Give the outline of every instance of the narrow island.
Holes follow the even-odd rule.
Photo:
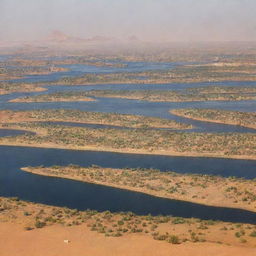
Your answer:
[[[231,87],[224,88],[224,87],[203,87],[199,88],[193,88],[175,91],[171,90],[165,91],[167,90],[93,90],[81,92],[60,92],[52,94],[47,94],[35,96],[28,96],[28,97],[11,100],[11,102],[37,102],[44,101],[44,102],[57,100],[61,98],[74,101],[79,101],[83,97],[91,97],[114,98],[119,98],[137,100],[141,100],[155,102],[181,102],[204,101],[231,101],[252,100],[256,100],[256,88],[247,87],[242,89],[241,88]]]
[[[24,83],[10,82],[1,82],[0,80],[0,95],[11,94],[11,93],[20,92],[40,92],[45,91],[48,89],[38,86],[28,83]]]
[[[6,123],[27,122],[69,122],[80,123],[109,125],[121,127],[136,128],[157,128],[180,129],[191,129],[193,126],[171,120],[154,117],[150,117],[135,115],[112,113],[90,112],[76,110],[54,109],[49,110],[42,110],[20,111],[16,111],[4,110],[0,112],[1,121],[2,125]]]
[[[48,75],[52,73],[62,72],[66,72],[70,70],[68,68],[55,65],[49,61],[45,60],[34,59],[30,59],[24,58],[20,56],[21,57],[17,57],[11,58],[4,62],[0,63],[0,79],[6,81],[6,80],[15,79],[19,79],[32,75]]]
[[[150,195],[172,199],[182,200],[197,203],[214,206],[240,208],[256,212],[256,193],[255,188],[256,184],[256,180],[248,180],[231,177],[227,178],[216,176],[193,174],[180,174],[173,172],[162,172],[158,170],[148,169],[121,169],[105,168],[97,166],[92,166],[87,168],[74,165],[69,166],[35,167],[24,167],[22,170],[30,173],[48,176],[58,177],[77,180],[85,182],[98,184],[145,193]]]
[[[178,109],[169,111],[173,114],[184,117],[190,118],[196,120],[225,124],[236,125],[251,128],[256,129],[256,113],[252,112],[251,113],[247,112],[231,111],[224,110],[206,109]]]
[[[193,133],[177,132],[165,130],[149,129],[116,129],[112,128],[96,129],[85,127],[72,127],[68,126],[34,122],[26,122],[22,123],[6,123],[1,125],[2,128],[9,129],[20,129],[36,133],[34,134],[26,134],[15,136],[0,138],[0,145],[9,145],[52,148],[56,148],[80,150],[89,150],[144,154],[150,154],[203,157],[214,157],[244,159],[256,159],[256,134],[252,133]]]
[[[96,57],[94,59],[93,57],[89,58],[85,56],[69,56],[69,57],[62,60],[56,60],[52,62],[56,65],[69,65],[76,64],[93,66],[98,67],[120,68],[123,68],[128,66],[128,64],[120,62],[115,62],[114,60],[100,59]]]
[[[53,85],[82,85],[105,84],[123,84],[121,83],[129,84],[133,83],[140,84],[152,84],[175,83],[186,83],[207,82],[230,81],[256,81],[255,74],[255,61],[251,60],[248,64],[239,60],[235,60],[228,65],[216,65],[194,64],[189,63],[182,65],[177,65],[176,67],[165,70],[137,71],[139,72],[115,72],[107,74],[87,74],[77,77],[65,77],[51,83]]]
[[[18,98],[10,100],[9,102],[17,102],[15,103],[22,102],[26,102],[28,103],[33,102],[37,103],[44,102],[70,102],[74,101],[81,102],[85,102],[96,101],[95,99],[88,97],[82,92],[60,92],[62,93],[44,94],[43,94],[35,96],[27,96],[22,98]]]

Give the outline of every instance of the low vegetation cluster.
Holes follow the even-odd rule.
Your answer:
[[[204,242],[219,243],[231,245],[242,245],[250,247],[255,247],[256,231],[256,226],[251,224],[246,224],[221,222],[209,220],[191,219],[187,219],[179,217],[163,216],[139,216],[129,212],[123,212],[113,213],[108,211],[102,212],[98,212],[93,210],[79,211],[75,209],[62,208],[31,203],[14,198],[8,198],[0,197],[0,222],[11,222],[23,225],[24,229],[29,232],[34,229],[43,228],[50,225],[62,225],[68,227],[78,225],[85,225],[92,231],[97,232],[107,237],[117,237],[135,234],[150,236],[154,239],[168,242],[174,244],[178,244],[190,241],[194,243],[199,242]]]

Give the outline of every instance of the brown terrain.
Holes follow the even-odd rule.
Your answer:
[[[99,213],[93,211],[81,212],[69,209],[30,203],[15,199],[0,198],[0,236],[1,256],[36,256],[45,255],[49,256],[94,255],[124,255],[128,256],[155,255],[163,256],[168,255],[186,256],[193,255],[211,256],[215,255],[232,256],[237,255],[252,256],[256,253],[255,243],[256,229],[255,225],[247,224],[236,224],[223,222],[203,221],[195,219],[187,219],[171,217],[166,217],[138,216],[126,213],[111,213],[107,212]]]
[[[136,234],[118,238],[114,237],[106,238],[101,234],[91,232],[86,226],[76,226],[72,227],[52,226],[27,232],[20,225],[7,223],[0,223],[0,238],[1,256],[61,256],[71,256],[75,255],[84,256],[141,256],[164,256],[168,255],[185,256],[189,256],[193,255],[200,256],[251,256],[255,256],[256,252],[256,248],[249,248],[237,246],[232,246],[208,243],[188,243],[177,245],[168,244],[161,241],[157,241],[145,236]],[[67,244],[63,241],[68,239],[71,242]]]

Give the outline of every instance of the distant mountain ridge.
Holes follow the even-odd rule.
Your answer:
[[[33,47],[45,48],[60,49],[96,49],[100,50],[109,49],[115,49],[125,47],[132,47],[135,45],[142,45],[146,42],[140,40],[137,36],[133,35],[128,35],[122,38],[112,37],[114,36],[96,35],[91,37],[85,38],[73,36],[66,33],[60,30],[53,30],[46,36],[30,41],[28,41],[25,39],[21,41],[0,42],[0,47],[23,47],[29,49]]]
[[[53,30],[45,39],[45,41],[51,42],[54,43],[54,42],[59,43],[78,43],[97,42],[112,42],[117,41],[119,40],[113,37],[109,37],[97,35],[90,38],[84,38],[71,36],[66,34],[61,31],[57,30]]]
[[[45,39],[45,41],[56,42],[66,42],[70,41],[75,42],[80,42],[84,40],[84,39],[76,37],[73,37],[66,34],[61,31],[57,30],[55,30],[51,32]]]

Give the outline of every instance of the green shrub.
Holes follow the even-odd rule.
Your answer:
[[[174,235],[170,235],[172,236],[169,236],[168,241],[170,243],[175,244],[179,244],[180,242],[178,236]]]
[[[256,231],[254,231],[250,233],[251,238],[252,237],[256,237]]]
[[[178,218],[174,218],[172,221],[173,224],[181,224],[185,223],[185,219],[181,217],[176,217]]]
[[[47,225],[46,224],[45,222],[42,222],[38,220],[35,222],[35,227],[38,228],[42,228]]]

